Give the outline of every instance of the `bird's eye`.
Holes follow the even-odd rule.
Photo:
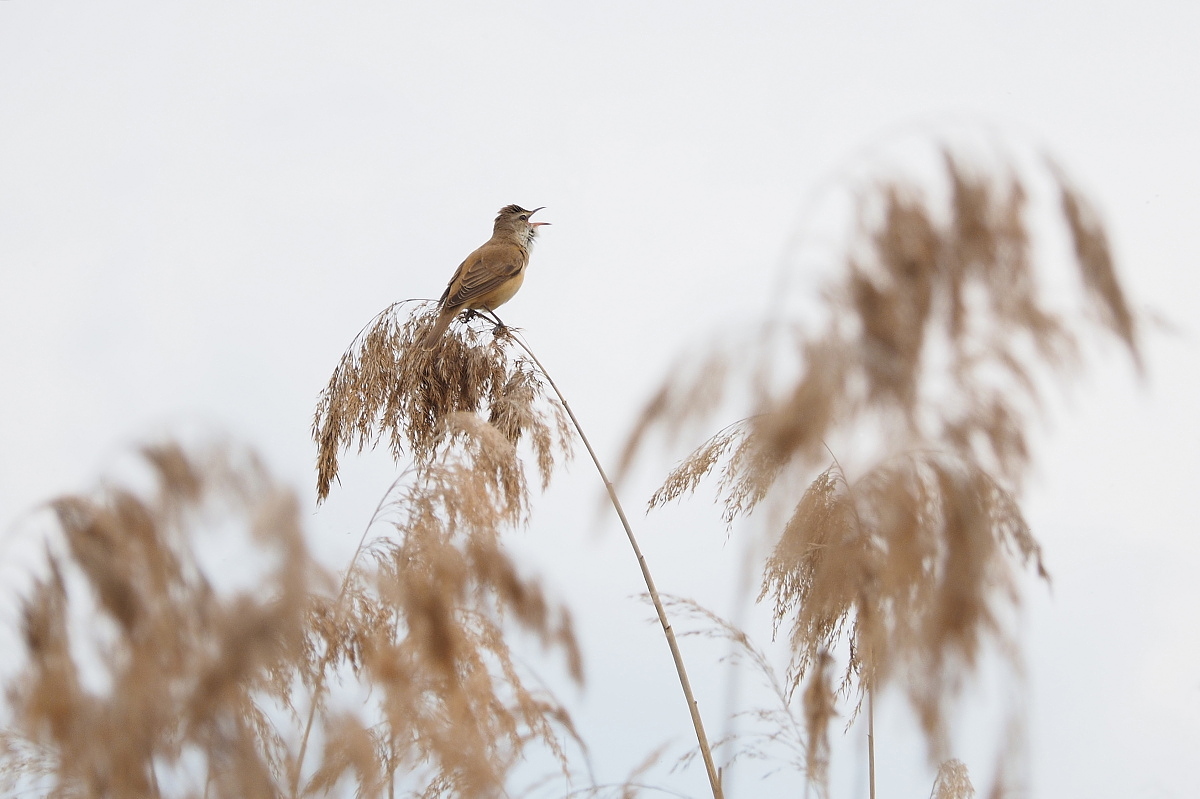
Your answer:
[[[526,215],[522,215],[519,217],[521,220],[522,221],[526,221],[528,220],[528,216]]]

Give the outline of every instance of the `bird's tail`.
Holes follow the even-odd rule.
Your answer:
[[[428,351],[433,349],[442,338],[450,323],[456,315],[456,313],[443,310],[439,315],[434,325],[424,337],[421,341],[420,346],[422,350]]]

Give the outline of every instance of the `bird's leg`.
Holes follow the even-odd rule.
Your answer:
[[[493,336],[501,335],[509,328],[495,313],[489,309],[466,309],[461,313],[460,317],[464,323],[468,323],[477,318],[481,318],[493,323]]]
[[[507,325],[496,315],[494,311],[487,310],[485,311],[480,311],[479,315],[495,323],[494,334],[507,329]]]
[[[461,320],[468,323],[476,318],[482,318],[488,320],[498,327],[502,328],[506,326],[495,313],[487,309],[466,309],[461,312]]]

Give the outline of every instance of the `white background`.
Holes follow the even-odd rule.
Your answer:
[[[526,285],[502,316],[523,329],[611,464],[650,391],[677,356],[761,315],[781,268],[795,268],[794,239],[828,187],[900,138],[932,140],[950,128],[983,131],[991,140],[1055,154],[1108,220],[1122,276],[1136,306],[1170,319],[1176,331],[1147,336],[1148,380],[1141,385],[1113,347],[1037,434],[1037,468],[1025,505],[1054,577],[1053,589],[1030,583],[1025,610],[1029,769],[1016,786],[1028,797],[1181,797],[1193,795],[1200,728],[1200,546],[1196,538],[1200,387],[1196,333],[1200,96],[1199,7],[1186,3],[748,3],[676,2],[560,3],[62,2],[7,0],[0,10],[0,557],[10,566],[37,548],[30,510],[56,493],[91,488],[138,440],[197,427],[251,443],[312,508],[314,450],[308,432],[316,397],[346,344],[371,316],[395,299],[438,296],[455,265],[487,236],[496,210],[507,203],[549,207]],[[664,741],[682,752],[691,734],[665,646],[639,600],[640,576],[587,464],[579,459],[539,504],[533,528],[513,535],[522,563],[575,611],[589,661],[586,691],[567,690],[600,780],[618,780]],[[762,531],[751,523],[730,539],[704,500],[643,519],[637,511],[680,451],[653,450],[623,488],[661,588],[736,614],[743,540]],[[307,521],[314,548],[333,566],[344,563],[394,468],[379,455],[347,458],[341,488]],[[926,796],[932,779],[899,703],[884,701],[879,720],[880,796]],[[716,735],[730,712],[726,672],[713,663],[722,650],[688,643],[702,706]],[[854,728],[837,751],[837,796],[864,796],[862,729]],[[769,795],[797,781],[750,765],[738,773],[735,796]],[[969,721],[955,746],[984,783],[993,752]],[[706,790],[700,769],[653,770],[642,780],[693,796]],[[554,660],[534,665],[560,685]],[[758,611],[741,620],[768,635]]]

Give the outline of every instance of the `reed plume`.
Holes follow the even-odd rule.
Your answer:
[[[765,505],[772,518],[785,519],[764,570],[759,600],[771,602],[776,627],[790,627],[791,690],[802,688],[810,737],[824,738],[837,692],[851,689],[857,709],[868,694],[896,684],[910,697],[935,762],[945,757],[947,711],[989,640],[1016,662],[1016,647],[1000,620],[1019,601],[1015,571],[1028,564],[1046,577],[1040,551],[1017,502],[1030,462],[1029,431],[1051,382],[1069,380],[1081,367],[1082,342],[1099,333],[1115,338],[1140,366],[1137,325],[1116,276],[1107,237],[1089,203],[1052,163],[1037,179],[1049,176],[1075,265],[1075,298],[1049,297],[1040,278],[1029,217],[1027,183],[1014,168],[992,172],[975,167],[942,150],[944,205],[914,180],[892,179],[874,182],[857,193],[857,217],[839,275],[821,293],[829,313],[824,327],[813,331],[796,320],[774,320],[751,342],[731,341],[665,379],[636,424],[623,461],[628,463],[652,432],[673,436],[705,419],[735,390],[753,397],[749,416],[724,428],[677,465],[650,501],[651,509],[696,491],[712,476],[728,524]],[[808,773],[819,781],[825,770],[822,744],[809,738]],[[829,653],[842,653],[841,680],[827,680]],[[849,456],[848,466],[830,458],[830,446]]]
[[[189,796],[263,797],[329,795],[485,795],[499,792],[511,768],[531,746],[543,746],[567,768],[564,745],[577,738],[565,710],[544,689],[527,687],[504,639],[517,625],[565,654],[570,674],[582,680],[582,666],[568,614],[548,602],[535,582],[520,574],[495,537],[498,524],[519,520],[523,505],[507,457],[514,448],[502,434],[456,416],[449,447],[419,482],[399,482],[391,497],[392,530],[369,539],[338,582],[307,553],[295,495],[272,480],[253,456],[224,446],[192,453],[171,442],[142,449],[156,486],[150,493],[109,483],[93,495],[67,496],[50,503],[64,540],[63,551],[49,553],[47,571],[24,599],[23,627],[26,661],[8,691],[13,724],[0,735],[0,778],[8,788],[79,797]],[[271,564],[251,588],[233,592],[217,589],[198,554],[214,530],[239,532],[255,549],[245,562]],[[369,701],[346,704],[347,687],[356,686]],[[82,633],[74,620],[87,612],[95,619]]]
[[[440,791],[469,795],[496,790],[530,741],[543,743],[569,773],[559,734],[575,739],[566,711],[550,698],[526,687],[507,647],[505,620],[510,618],[565,654],[569,673],[580,682],[584,671],[568,611],[549,602],[535,581],[523,576],[503,548],[502,533],[529,522],[529,470],[544,489],[557,463],[570,455],[570,431],[562,406],[548,395],[536,365],[507,346],[508,331],[499,327],[489,333],[463,323],[452,326],[434,352],[420,347],[435,314],[422,310],[402,318],[397,303],[378,315],[344,353],[320,399],[312,431],[318,446],[318,497],[324,499],[336,477],[340,452],[356,444],[359,449],[384,442],[406,474],[390,499],[393,535],[376,538],[364,550],[372,563],[368,576],[351,568],[341,600],[325,612],[336,619],[361,607],[390,636],[371,635],[371,649],[334,638],[326,640],[324,659],[352,650],[354,668],[371,672],[373,682],[393,686],[383,693],[381,709],[393,729],[386,750],[389,762],[400,758],[415,740],[420,758],[442,764],[437,780]]]
[[[434,322],[435,312],[426,308],[406,317],[398,313],[405,303],[396,303],[381,312],[355,339],[340,360],[319,400],[313,423],[313,435],[318,447],[318,499],[325,500],[337,475],[339,453],[355,445],[358,451],[384,442],[398,464],[410,458],[418,470],[431,465],[445,446],[469,436],[467,429],[444,423],[458,414],[475,415],[501,434],[510,445],[529,445],[542,488],[547,486],[557,460],[570,456],[571,433],[568,420],[559,403],[550,397],[535,365],[506,346],[508,333],[501,327],[491,334],[466,324],[455,324],[436,352],[424,350],[418,344]],[[514,453],[506,462],[505,476],[517,482],[507,485],[509,502],[526,503],[524,468]]]
[[[293,494],[273,482],[252,456],[220,449],[191,457],[173,443],[141,450],[157,486],[149,496],[113,484],[92,495],[65,496],[50,503],[65,541],[65,551],[48,554],[47,570],[23,601],[22,630],[27,660],[8,690],[14,726],[5,736],[36,756],[5,763],[13,782],[47,788],[53,796],[140,797],[183,792],[162,790],[160,774],[212,796],[274,797],[288,749],[270,719],[271,698],[288,693],[280,672],[302,647],[310,593],[325,577],[309,556],[299,526],[299,510]],[[264,562],[273,564],[255,589],[220,595],[199,566],[193,529],[211,524],[236,526],[254,541]],[[73,621],[90,610],[94,615],[85,630],[72,629]]]

